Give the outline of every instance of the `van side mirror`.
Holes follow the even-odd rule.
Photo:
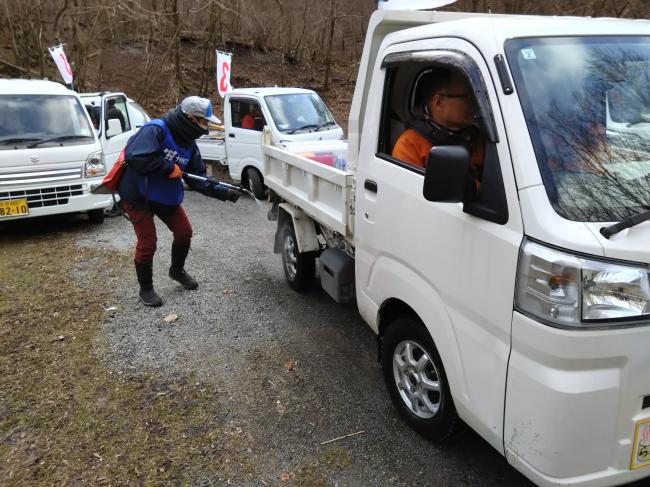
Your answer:
[[[467,186],[468,171],[470,162],[470,154],[467,148],[463,146],[434,146],[430,151],[428,156],[423,188],[423,197],[429,201],[454,203],[462,202]]]
[[[121,124],[119,119],[108,119],[107,124],[106,137],[109,138],[122,133],[122,129]]]

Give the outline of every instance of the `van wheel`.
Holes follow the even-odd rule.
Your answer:
[[[458,416],[455,408],[442,362],[432,339],[423,324],[410,316],[397,319],[390,325],[383,338],[382,367],[385,383],[393,403],[404,420],[417,432],[433,442],[443,442],[451,437],[458,424]]]
[[[101,224],[103,223],[105,218],[105,214],[104,209],[96,209],[94,210],[89,210],[88,212],[88,216],[90,223],[95,224]]]
[[[299,253],[295,232],[292,221],[290,219],[284,223],[281,234],[282,248],[281,252],[284,271],[286,279],[291,288],[300,292],[306,290],[314,279],[315,273],[315,253],[311,252]]]
[[[260,173],[257,169],[249,167],[246,171],[246,185],[248,190],[258,199],[263,199],[265,196],[265,189],[262,181],[262,177]]]

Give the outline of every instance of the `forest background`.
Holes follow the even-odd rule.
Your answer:
[[[160,116],[185,96],[195,94],[212,98],[218,116],[222,115],[222,102],[216,90],[215,73],[215,49],[233,53],[231,82],[234,87],[277,86],[296,86],[314,89],[321,94],[339,122],[345,127],[369,17],[376,8],[376,0],[113,0],[0,0],[0,77],[45,78],[60,81],[60,76],[48,52],[48,47],[63,43],[75,77],[75,87],[79,92],[122,91],[138,101],[153,116]],[[650,0],[460,0],[443,10],[502,13],[645,18],[650,14]]]

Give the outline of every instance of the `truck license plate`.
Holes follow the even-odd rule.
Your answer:
[[[21,215],[25,215],[29,214],[28,202],[26,198],[21,199],[9,200],[0,201],[0,218]]]
[[[634,470],[644,467],[650,466],[650,418],[639,421],[636,426],[635,437],[630,468]]]

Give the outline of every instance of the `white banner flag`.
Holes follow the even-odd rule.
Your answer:
[[[383,10],[412,10],[435,9],[455,2],[457,0],[378,0],[378,9]]]
[[[216,78],[219,95],[223,98],[227,92],[232,89],[230,82],[231,65],[232,53],[226,53],[216,50]]]
[[[50,46],[49,51],[56,64],[63,79],[66,84],[71,84],[73,80],[73,76],[72,71],[65,54],[62,45],[51,47]]]

